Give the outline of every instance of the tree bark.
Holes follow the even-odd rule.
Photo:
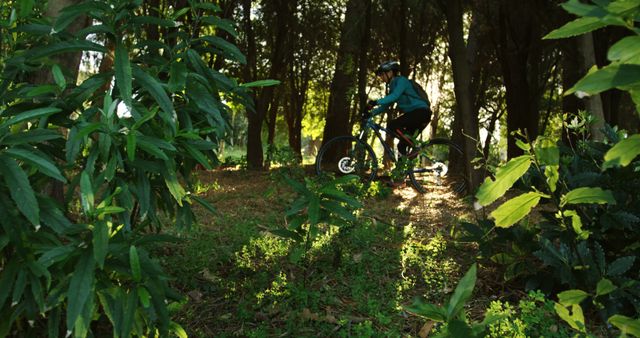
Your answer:
[[[507,113],[508,146],[507,153],[509,158],[520,155],[523,151],[516,146],[516,138],[512,133],[518,130],[524,132],[532,141],[538,134],[540,91],[538,87],[539,67],[541,61],[540,46],[541,36],[539,22],[536,21],[537,1],[515,2],[508,0],[502,0],[500,4],[499,17],[499,27],[498,32],[499,36],[498,57],[501,65],[506,91]]]
[[[586,108],[595,118],[594,122],[590,127],[591,137],[597,141],[601,141],[604,139],[604,135],[603,131],[605,120],[602,101],[600,94],[595,94],[586,98]],[[593,34],[589,32],[579,37],[580,45],[580,49],[582,56],[582,62],[583,68],[586,74],[590,68],[596,64],[595,49],[594,50]]]
[[[454,172],[464,172],[468,178],[472,189],[478,186],[481,180],[480,173],[473,168],[472,161],[478,155],[476,144],[479,139],[478,120],[478,113],[473,108],[474,95],[471,92],[471,71],[467,56],[467,46],[465,45],[463,29],[463,20],[464,10],[461,0],[450,0],[445,3],[444,7],[447,20],[447,29],[449,40],[449,55],[452,65],[456,103],[456,107],[454,127],[454,132],[460,132],[462,136],[461,141],[464,151],[464,158],[461,164],[458,159],[454,158],[450,159]],[[457,163],[462,165],[457,168],[453,165]]]
[[[364,33],[364,20],[362,20],[361,15],[366,9],[366,0],[349,0],[347,3],[347,8],[343,25],[341,31],[340,44],[333,79],[330,86],[330,94],[325,127],[323,133],[323,144],[337,136],[351,134],[350,115],[351,103],[356,91],[355,84],[357,69],[357,60],[360,47],[360,42]],[[330,158],[333,154],[326,154]]]

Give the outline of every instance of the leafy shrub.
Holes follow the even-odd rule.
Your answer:
[[[220,95],[241,101],[248,96],[231,80],[206,66],[201,56],[208,53],[242,62],[244,58],[235,46],[212,36],[199,36],[193,29],[214,24],[233,33],[232,24],[211,15],[219,9],[214,4],[191,1],[192,6],[160,18],[140,16],[137,8],[142,1],[110,0],[84,2],[64,9],[55,22],[39,16],[40,10],[22,11],[0,27],[3,38],[11,36],[6,52],[0,82],[0,225],[0,335],[30,336],[46,334],[55,338],[67,331],[77,337],[95,335],[111,325],[115,337],[168,335],[169,331],[183,337],[184,331],[171,321],[168,305],[180,297],[168,287],[168,277],[145,248],[151,243],[172,240],[169,236],[147,234],[146,229],[162,227],[161,215],[171,217],[177,226],[188,227],[195,219],[190,205],[198,202],[211,209],[205,201],[191,194],[191,172],[198,163],[210,169],[216,162],[214,148],[226,129],[226,109]],[[114,46],[114,68],[92,75],[77,85],[57,64],[63,53],[93,51],[107,53],[109,44]],[[99,23],[74,34],[64,30],[82,13]],[[145,26],[159,25],[170,34],[161,41],[145,40]],[[49,72],[53,82],[38,84],[28,80]],[[62,185],[65,194],[54,199],[48,191]],[[183,20],[192,20],[193,25],[177,25]],[[86,39],[92,33],[100,44]],[[128,114],[118,114],[119,108]]]

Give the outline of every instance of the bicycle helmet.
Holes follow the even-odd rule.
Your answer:
[[[376,75],[379,75],[388,71],[392,71],[396,74],[400,69],[400,64],[396,61],[388,61],[379,65],[376,71]]]

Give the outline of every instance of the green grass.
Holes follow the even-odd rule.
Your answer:
[[[163,249],[163,264],[170,275],[175,276],[173,285],[188,297],[174,319],[183,325],[192,337],[224,337],[239,336],[254,337],[277,336],[312,337],[323,336],[353,337],[417,335],[424,321],[406,313],[401,307],[410,303],[415,296],[422,296],[433,302],[439,302],[457,280],[461,269],[442,235],[425,237],[423,232],[406,220],[407,212],[397,213],[395,221],[381,222],[369,217],[361,217],[359,222],[350,228],[333,228],[316,241],[306,257],[302,258],[305,250],[293,242],[273,236],[266,230],[282,226],[285,211],[295,195],[273,175],[253,174],[240,184],[226,184],[241,181],[242,172],[221,174],[206,196],[219,210],[219,215],[200,214],[202,225],[188,232],[175,233],[185,240]],[[387,199],[388,209],[393,210],[393,199]],[[377,200],[370,203],[385,203]]]

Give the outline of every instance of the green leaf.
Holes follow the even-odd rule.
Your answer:
[[[628,138],[620,141],[607,151],[604,157],[603,170],[619,166],[627,167],[640,153],[640,134],[634,134]]]
[[[303,238],[297,232],[286,229],[273,229],[268,231],[274,235],[284,238],[288,238],[298,242],[302,242]]]
[[[142,277],[141,275],[141,271],[140,262],[138,254],[136,247],[134,245],[130,246],[129,255],[130,265],[132,274],[134,281],[139,282],[140,282]]]
[[[52,67],[52,72],[54,79],[54,80],[60,89],[64,90],[66,87],[66,80],[58,64],[54,64]]]
[[[161,114],[162,119],[171,127],[173,134],[176,134],[175,113],[173,103],[162,86],[156,79],[134,64],[132,67],[132,73],[135,79],[156,101],[165,114]]]
[[[599,281],[597,285],[596,296],[602,296],[610,293],[617,289],[617,287],[608,279],[604,278]]]
[[[568,308],[556,302],[554,308],[559,317],[569,324],[572,328],[586,334],[586,330],[584,322],[584,317],[582,309],[579,305],[571,305],[571,313]]]
[[[309,202],[308,208],[308,212],[309,220],[312,226],[316,224],[320,221],[320,201],[318,197],[316,196],[312,196]]]
[[[578,236],[579,240],[586,240],[591,234],[591,232],[582,229],[582,221],[580,217],[576,211],[572,210],[566,210],[562,212],[562,213],[564,217],[570,217],[572,222],[572,227]]]
[[[581,290],[574,289],[576,290],[570,290],[564,291],[558,294],[559,303],[565,306],[574,305],[578,305],[585,299],[590,295],[586,292]]]
[[[446,314],[445,309],[436,305],[423,302],[421,299],[415,299],[411,306],[405,306],[404,309],[419,316],[427,318],[437,322],[444,322],[446,319]]]
[[[278,85],[282,82],[278,80],[257,80],[259,81],[255,81],[247,83],[240,84],[241,87],[247,87],[245,88],[256,87],[264,87]]]
[[[72,330],[78,318],[83,310],[92,290],[93,292],[95,277],[95,264],[94,255],[87,253],[81,255],[72,274],[67,294],[68,299],[66,325],[68,330]]]
[[[115,55],[114,59],[116,84],[119,90],[122,99],[126,106],[131,110],[132,104],[132,70],[129,57],[128,52],[122,41],[117,41],[115,47]]]
[[[37,119],[57,113],[61,111],[61,108],[51,107],[42,107],[44,108],[39,108],[31,110],[25,111],[19,114],[0,124],[0,129],[25,121],[30,120]]]
[[[185,62],[176,62],[171,63],[170,69],[170,73],[168,85],[169,91],[173,93],[176,92],[182,91],[185,87],[187,76],[187,66]]]
[[[151,306],[150,299],[150,295],[148,291],[143,286],[139,286],[137,289],[139,298],[144,308],[149,308],[150,304]]]
[[[234,61],[236,61],[242,64],[246,64],[246,58],[242,52],[241,52],[237,46],[219,37],[215,36],[206,36],[199,38],[205,41],[212,45],[215,48],[221,51],[223,55],[230,57]]]
[[[635,337],[640,337],[640,319],[634,319],[621,315],[614,315],[608,319],[609,323],[610,323],[619,329],[623,335],[632,335]]]
[[[90,213],[93,209],[94,205],[94,195],[93,188],[90,175],[85,169],[81,175],[80,184],[81,196],[81,200],[83,209],[86,213]]]
[[[137,141],[136,137],[135,132],[132,131],[127,134],[127,144],[126,148],[127,154],[129,161],[133,162],[135,159],[136,145]]]
[[[496,172],[495,180],[487,178],[477,191],[476,197],[480,205],[485,206],[490,204],[506,193],[513,185],[529,168],[531,164],[531,157],[528,155],[523,155],[512,159],[503,166],[499,167]]]
[[[545,196],[537,192],[528,192],[530,193],[525,193],[505,202],[490,214],[495,220],[496,226],[506,228],[511,226],[529,214],[532,208],[536,206],[539,202],[540,198]]]
[[[36,196],[31,186],[27,175],[18,164],[15,160],[4,155],[0,155],[0,171],[8,188],[9,188],[10,194],[20,212],[35,226],[40,226],[40,211]]]
[[[615,61],[626,62],[639,56],[640,56],[640,36],[635,35],[623,38],[610,47],[608,51],[607,58],[611,61]]]
[[[100,221],[95,224],[93,228],[93,236],[92,240],[93,246],[93,252],[96,262],[101,269],[104,267],[104,262],[108,251],[109,233],[109,227],[106,221]]]
[[[56,139],[62,138],[62,135],[57,132],[52,130],[40,129],[33,129],[29,130],[23,130],[17,133],[13,134],[7,135],[2,139],[1,143],[7,145],[20,145],[32,143],[33,144],[40,143]]]
[[[630,270],[634,263],[636,258],[635,256],[629,256],[623,257],[617,259],[608,266],[607,271],[607,276],[618,276],[623,274]]]
[[[614,88],[621,88],[633,85],[636,85],[640,83],[640,65],[630,64],[620,64],[614,63],[597,70],[591,71],[564,94],[567,95],[580,91],[592,95]]]
[[[616,204],[616,202],[611,191],[595,187],[596,188],[588,187],[583,187],[581,188],[577,188],[568,192],[568,193],[562,196],[560,206],[562,207],[568,204]]]
[[[29,60],[33,60],[63,53],[85,51],[93,51],[105,53],[109,51],[104,46],[85,40],[77,40],[75,41],[65,41],[31,49],[25,54]]]
[[[201,21],[204,23],[215,26],[217,28],[225,31],[235,38],[237,38],[238,34],[234,26],[234,22],[230,20],[225,19],[215,16],[206,16],[201,18]]]
[[[34,151],[20,148],[13,147],[6,150],[5,153],[12,157],[23,161],[30,164],[35,167],[41,172],[46,175],[62,182],[66,182],[66,179],[52,161],[48,158],[44,157],[45,155],[39,152]]]
[[[210,212],[214,214],[217,214],[217,210],[207,201],[204,199],[200,197],[195,195],[191,195],[190,198],[194,199],[195,201],[201,205]]]
[[[547,165],[549,166],[545,166],[544,174],[550,190],[551,192],[555,192],[557,188],[557,183],[560,177],[559,172],[559,166],[557,165]]]
[[[468,301],[472,294],[476,282],[476,278],[477,264],[474,263],[459,282],[446,308],[447,320],[451,320],[459,317],[464,308],[465,303]]]
[[[182,206],[183,200],[187,194],[181,184],[179,183],[175,172],[165,172],[164,179],[165,183],[169,190],[171,194],[179,205]]]
[[[76,249],[73,245],[67,245],[65,246],[58,246],[54,247],[47,251],[38,258],[37,262],[43,266],[48,267],[52,265],[57,262],[65,260],[73,254]]]
[[[582,17],[568,23],[544,36],[543,39],[554,39],[567,38],[579,35],[593,31],[608,25],[599,18],[595,17]]]
[[[179,338],[188,338],[188,336],[185,330],[177,323],[173,321],[172,320],[169,324],[169,330]]]
[[[572,14],[583,17],[585,16],[596,17],[601,17],[607,15],[607,12],[603,8],[596,6],[583,3],[577,0],[569,0],[561,5],[566,11]]]
[[[163,19],[157,17],[147,16],[138,16],[131,19],[130,23],[132,24],[143,25],[151,25],[165,27],[175,27],[177,26],[175,21],[171,20]]]

